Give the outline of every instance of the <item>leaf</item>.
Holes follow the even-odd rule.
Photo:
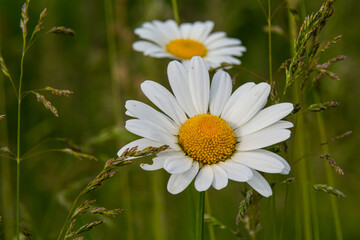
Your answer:
[[[345,197],[345,194],[344,194],[340,191],[336,189],[333,188],[333,187],[323,184],[317,184],[313,185],[313,187],[315,190],[324,192],[334,195],[339,198],[341,197]]]
[[[51,103],[51,102],[47,100],[44,96],[36,92],[32,91],[31,92],[31,93],[35,94],[37,98],[37,101],[42,103],[46,109],[50,110],[56,117],[59,117],[57,110]]]
[[[54,27],[47,32],[47,33],[51,33],[64,35],[68,35],[74,37],[75,37],[76,34],[75,34],[74,30],[70,29],[72,28],[67,28],[63,26],[59,26],[59,27],[56,26]]]

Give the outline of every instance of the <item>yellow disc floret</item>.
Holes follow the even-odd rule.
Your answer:
[[[236,140],[234,131],[224,120],[216,116],[209,114],[200,114],[202,115],[197,115],[185,121],[181,127],[179,133],[179,144],[187,155],[200,163],[200,165],[217,163],[221,161],[224,161],[231,156],[235,149]]]
[[[197,41],[189,39],[177,39],[169,42],[166,46],[166,51],[176,57],[185,60],[189,60],[194,56],[196,56],[205,57],[207,53],[207,50],[203,44]]]

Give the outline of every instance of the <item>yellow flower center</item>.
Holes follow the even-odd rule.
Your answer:
[[[207,50],[203,44],[197,41],[189,39],[177,39],[169,42],[166,46],[166,51],[173,55],[174,56],[184,60],[189,60],[194,56],[196,56],[205,57],[207,53]]]
[[[235,149],[236,140],[234,131],[224,120],[216,116],[209,114],[200,114],[202,115],[197,115],[185,121],[185,122],[181,127],[179,133],[179,144],[186,153],[189,156],[200,163],[200,165],[217,163],[221,161],[224,161],[231,156]]]

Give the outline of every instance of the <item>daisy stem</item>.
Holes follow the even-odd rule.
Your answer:
[[[177,2],[176,0],[172,0],[172,6],[173,10],[174,18],[178,25],[179,24],[180,24],[179,14],[178,9]]]
[[[331,195],[330,199],[332,210],[334,221],[336,235],[336,239],[338,240],[342,240],[343,239],[342,234],[341,224],[340,220],[338,207],[337,202],[337,200],[335,196]],[[317,119],[319,127],[319,130],[321,142],[323,142],[327,141],[327,138],[323,116],[321,112],[320,112],[318,113],[317,114]],[[327,181],[330,186],[334,186],[334,182],[333,173],[331,168],[326,162],[325,165]],[[321,148],[322,148],[322,154],[329,154],[329,149],[327,144],[323,144]],[[320,101],[320,97],[316,91],[313,91],[315,101],[318,102]]]
[[[212,216],[211,212],[211,208],[210,197],[208,193],[207,196],[205,199],[205,203],[206,213],[211,216]],[[214,225],[210,225],[209,223],[208,227],[209,233],[209,239],[211,240],[215,240],[216,238],[215,239],[215,234],[213,226]]]
[[[198,240],[203,240],[203,236],[204,220],[204,209],[205,191],[201,192],[198,192],[197,210],[196,213],[196,235],[195,239]]]
[[[272,54],[271,31],[271,0],[268,0],[268,13],[267,17],[268,29],[268,36],[269,60],[269,83],[271,87],[273,87],[272,70]]]

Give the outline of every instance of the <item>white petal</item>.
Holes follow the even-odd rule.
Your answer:
[[[189,38],[192,39],[200,41],[204,31],[205,31],[205,27],[204,23],[200,22],[196,22],[192,24],[191,34],[190,34]]]
[[[189,87],[193,103],[196,110],[197,114],[206,114],[208,110],[209,99],[210,85],[209,73],[204,60],[200,57],[194,57],[190,60],[189,69]]]
[[[180,29],[182,36],[183,39],[188,39],[190,37],[192,28],[192,24],[188,23],[184,23],[180,25]]]
[[[179,104],[184,110],[186,114],[190,117],[196,116],[196,112],[192,101],[187,79],[188,77],[187,71],[184,66],[184,65],[177,61],[173,61],[169,63],[167,73],[168,71],[168,76],[170,85]]]
[[[130,101],[126,101],[125,107],[132,115],[141,120],[149,121],[159,126],[165,130],[165,131],[169,132],[174,135],[177,135],[179,131],[178,126],[169,118],[163,114],[157,111],[148,105],[138,101],[132,100],[128,100]]]
[[[191,168],[193,160],[189,157],[185,156],[184,155],[183,153],[179,153],[178,155],[171,157],[166,160],[164,165],[164,169],[171,174],[177,174],[182,173],[187,171]]]
[[[223,71],[217,71],[214,76],[212,80],[210,94],[210,110],[211,114],[218,116],[220,115],[226,103],[230,97],[232,90],[232,82],[231,78],[229,74]]]
[[[261,149],[259,149],[255,151],[261,151],[264,155],[268,155],[268,156],[276,159],[281,162],[284,166],[284,169],[279,173],[285,175],[289,174],[289,173],[291,169],[291,168],[288,162],[283,158],[277,154],[273,153],[273,152]]]
[[[226,103],[222,112],[221,117],[227,120],[227,116],[230,116],[231,114],[231,110],[234,106],[238,99],[241,99],[242,96],[252,88],[255,86],[255,83],[251,82],[249,82],[242,85],[238,88],[235,91],[230,97]]]
[[[293,111],[293,104],[289,103],[281,103],[279,104],[273,105],[264,109],[260,111],[247,123],[239,128],[239,135],[237,136],[244,136],[253,133],[270,125],[278,121],[286,116]]]
[[[191,182],[194,178],[198,172],[199,168],[199,165],[197,161],[194,161],[191,168],[187,171],[183,173],[179,174],[172,174],[169,179],[167,186],[167,190],[171,193],[173,194],[177,194],[183,191]]]
[[[200,170],[195,180],[195,187],[197,190],[198,191],[206,191],[211,185],[213,181],[214,175],[212,168],[210,165],[204,165]]]
[[[151,41],[161,46],[166,46],[164,45],[168,42],[167,41],[164,37],[158,30],[154,31],[148,30],[150,29],[140,28],[136,28],[134,32],[140,37],[147,40]]]
[[[155,124],[147,121],[135,119],[131,119],[127,121],[126,122],[125,128],[129,131],[137,135],[157,142],[168,145],[172,148],[175,149],[179,149],[178,145],[177,144],[178,140],[176,137],[165,131],[162,128]]]
[[[219,190],[226,187],[228,183],[228,177],[225,170],[221,167],[216,164],[215,164],[211,165],[211,166],[214,173],[214,178],[212,184],[212,185],[215,189]]]
[[[169,19],[171,20],[168,20],[164,23],[166,27],[167,32],[167,36],[168,35],[173,39],[177,39],[181,38],[181,35],[180,30],[177,23],[173,20]]]
[[[219,66],[223,63],[231,64],[233,65],[237,65],[241,64],[241,61],[238,59],[231,56],[212,56],[211,53],[210,51],[209,54],[203,59],[208,62],[212,68],[218,67]],[[225,69],[227,68],[229,67],[225,67]]]
[[[242,56],[246,49],[244,46],[231,46],[233,47],[220,48],[213,50],[209,51],[209,55],[211,53],[212,56],[230,55],[235,56]]]
[[[120,157],[126,149],[130,149],[137,146],[137,150],[142,150],[147,147],[151,146],[152,147],[159,147],[165,144],[161,143],[148,139],[144,138],[140,138],[127,144],[120,149],[117,153],[118,156]]]
[[[150,101],[151,101],[166,114],[171,118],[178,124],[180,125],[187,120],[187,118],[184,112],[181,108],[174,96],[165,88],[161,85],[155,82],[147,80],[141,84],[141,88],[143,92]]]
[[[167,158],[165,157],[156,157],[152,159],[153,162],[150,166],[150,164],[141,163],[140,166],[143,170],[150,171],[158,170],[159,169],[163,168],[165,162]]]
[[[254,170],[252,170],[253,174],[253,178],[252,178],[246,182],[252,187],[252,188],[265,197],[268,197],[272,195],[272,190],[270,186],[264,177],[256,171]]]
[[[217,41],[215,41],[208,45],[208,49],[211,50],[215,49],[220,48],[231,46],[237,46],[241,44],[241,41],[239,39],[231,38],[224,38]]]
[[[144,55],[151,55],[155,53],[163,53],[165,52],[163,49],[156,45],[147,41],[138,41],[134,43],[133,44],[132,46],[135,51],[145,52],[144,53]]]
[[[260,83],[255,86],[245,93],[238,98],[234,104],[229,110],[227,116],[226,114],[226,119],[231,126],[235,129],[239,127],[247,122],[262,108],[263,108],[267,101],[268,96],[270,93],[270,85],[266,83]]]
[[[166,23],[165,22],[157,21],[159,20],[154,20],[153,23],[156,28],[158,32],[158,34],[160,34],[164,40],[165,43],[167,43],[171,41],[174,38],[169,31],[171,31],[170,28],[168,28]]]
[[[214,26],[214,23],[211,21],[207,21],[203,23],[203,28],[200,34],[199,35],[198,39],[200,42],[204,42],[207,38],[209,35],[209,34],[212,30]]]
[[[244,182],[252,178],[252,172],[249,168],[230,159],[226,161],[218,163],[218,166],[222,167],[226,172],[229,179],[240,182]]]
[[[285,129],[271,128],[271,126],[266,128],[252,134],[242,137],[238,138],[239,143],[236,147],[237,150],[242,151],[248,151],[266,147],[284,141],[290,137],[291,133],[289,130]]]
[[[125,114],[126,115],[132,117],[136,117],[128,111],[126,111]]]
[[[224,32],[214,32],[216,33],[212,33],[205,41],[204,44],[207,46],[211,45],[211,43],[212,43],[219,40],[220,39],[221,39],[226,37],[226,33]]]
[[[240,163],[256,170],[269,173],[278,173],[282,172],[285,167],[283,163],[276,158],[275,158],[263,153],[264,150],[256,150],[244,152],[238,152],[234,154],[231,158],[232,159],[236,162]]]

